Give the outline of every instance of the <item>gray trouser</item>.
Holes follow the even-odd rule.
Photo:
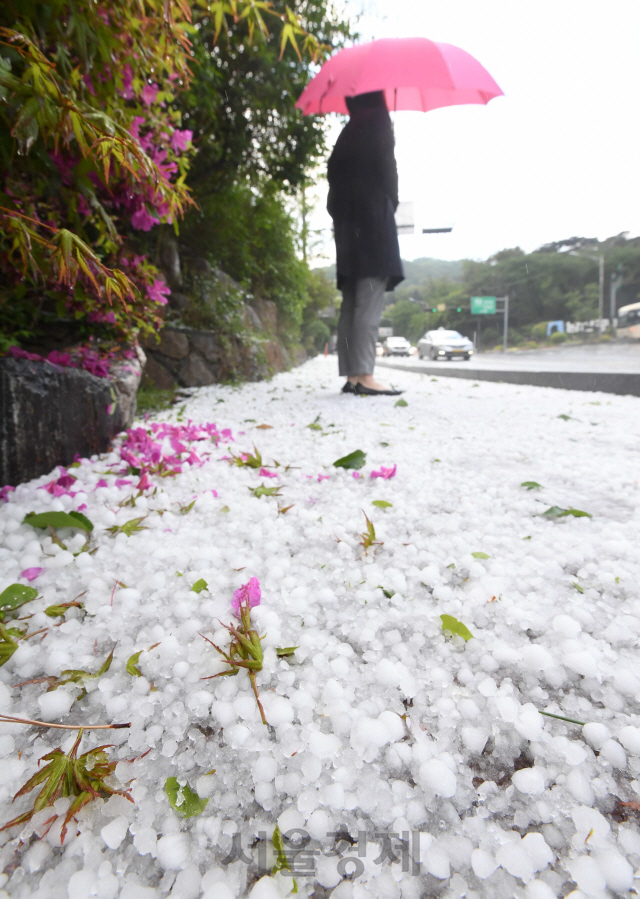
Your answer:
[[[373,374],[376,355],[375,351],[379,324],[383,309],[386,278],[367,277],[353,281],[346,282],[342,289],[343,298],[338,325],[338,341],[337,346],[339,365],[339,375],[348,377],[364,374]]]

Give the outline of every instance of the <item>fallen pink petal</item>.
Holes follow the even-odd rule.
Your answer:
[[[24,578],[30,582],[34,580],[39,577],[44,570],[44,568],[38,567],[32,567],[22,571],[20,577]]]
[[[267,469],[263,467],[259,470],[259,475],[265,477],[274,478],[278,477],[278,476],[276,472],[272,472]]]
[[[317,481],[320,482],[324,480],[329,480],[331,476],[327,475],[319,474],[317,478]]]
[[[143,491],[151,488],[154,486],[147,473],[148,472],[144,472],[137,485],[136,484],[136,489]]]
[[[382,465],[379,471],[372,471],[370,477],[375,478],[389,479],[395,476],[397,470],[397,466],[395,463],[392,468],[386,468]]]

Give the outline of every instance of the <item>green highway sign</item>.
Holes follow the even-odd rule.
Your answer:
[[[471,314],[479,315],[484,314],[496,314],[496,296],[477,296],[475,297],[471,297]]]

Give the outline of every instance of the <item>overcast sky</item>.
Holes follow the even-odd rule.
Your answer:
[[[400,182],[400,200],[414,202],[416,228],[453,226],[452,234],[403,236],[399,239],[403,258],[483,259],[504,248],[518,246],[529,252],[546,243],[575,235],[603,238],[628,230],[633,237],[640,232],[640,2],[635,0],[462,0],[344,0],[353,14],[365,9],[358,26],[365,39],[419,35],[463,47],[482,63],[505,93],[485,106],[460,106],[425,112],[398,112],[395,117],[396,151]],[[319,186],[314,228],[329,229],[331,222],[324,210],[326,185]],[[316,264],[334,261],[330,230],[323,231],[325,259]],[[341,127],[333,114],[331,145]]]

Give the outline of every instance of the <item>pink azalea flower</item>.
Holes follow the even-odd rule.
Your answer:
[[[107,481],[103,478],[97,482],[95,489],[108,487],[109,486]]]
[[[263,467],[259,470],[259,475],[263,477],[275,478],[278,477],[278,476],[276,472],[272,472]]]
[[[141,93],[141,98],[145,105],[150,106],[155,102],[159,89],[157,84],[153,83],[154,84],[146,84],[143,89]]]
[[[143,116],[135,116],[129,126],[129,132],[136,140],[140,141],[141,139],[139,133],[140,126],[146,122]]]
[[[193,132],[189,130],[180,130],[176,129],[171,136],[171,144],[172,148],[175,153],[184,152],[188,147],[191,142],[193,136]]]
[[[31,582],[41,575],[40,574],[45,570],[40,567],[33,567],[22,571],[20,576],[26,579]]]
[[[395,463],[392,468],[386,468],[382,465],[379,471],[372,471],[370,477],[373,478],[380,478],[388,480],[396,475],[397,467]]]
[[[15,487],[10,485],[6,485],[0,489],[0,500],[5,501],[3,502],[8,502],[8,497],[9,493],[15,491]]]
[[[135,229],[147,232],[150,231],[153,226],[160,223],[159,219],[149,214],[146,209],[142,207],[134,213],[131,219],[131,224]]]
[[[8,353],[15,358],[20,358],[27,359],[33,361],[44,361],[43,357],[37,354],[31,353],[20,348],[16,346],[12,346],[8,348]]]
[[[47,355],[47,361],[55,365],[73,367],[77,367],[77,363],[73,361],[71,355],[68,353],[64,353],[54,350]]]
[[[87,507],[87,504],[84,503],[79,506],[78,507],[77,511],[80,512],[84,511]]]
[[[330,476],[326,475],[319,474],[317,478],[317,481],[320,482],[326,479],[326,480],[330,479]]]
[[[79,193],[77,201],[77,212],[86,217],[91,214],[91,209],[83,195]]]
[[[129,62],[122,67],[122,82],[123,88],[120,93],[122,97],[129,100],[134,99],[134,94],[132,88],[133,74]]]
[[[162,305],[166,305],[168,301],[166,297],[171,294],[171,290],[163,279],[156,278],[154,284],[146,287],[147,296],[153,301]]]
[[[149,489],[153,487],[153,484],[149,478],[148,473],[144,472],[137,485],[136,484],[136,489],[141,491]]]
[[[133,482],[129,479],[117,479],[115,482],[115,486],[119,488],[124,486],[131,485]]]
[[[250,609],[260,604],[261,596],[261,592],[259,580],[256,577],[252,577],[247,584],[243,585],[234,592],[231,603],[235,614],[238,618],[241,605],[247,605]]]

